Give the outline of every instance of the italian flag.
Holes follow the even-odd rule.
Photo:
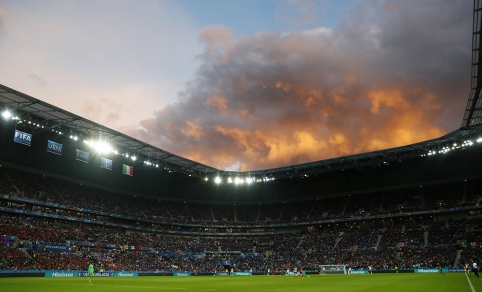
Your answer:
[[[123,174],[130,175],[128,176],[133,176],[133,168],[134,167],[123,164]]]
[[[125,250],[138,250],[138,246],[126,245],[123,246]]]

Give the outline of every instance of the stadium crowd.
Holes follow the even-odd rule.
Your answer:
[[[288,224],[333,219],[345,219],[361,215],[384,215],[414,211],[433,210],[479,204],[480,194],[476,190],[481,185],[472,185],[473,191],[467,191],[466,197],[461,197],[460,192],[463,187],[459,184],[446,184],[438,186],[433,186],[421,192],[422,188],[412,188],[379,193],[348,196],[300,202],[244,205],[240,204],[231,206],[180,202],[164,201],[117,194],[91,187],[13,169],[7,169],[3,168],[0,172],[0,194],[8,195],[68,206],[67,210],[39,207],[41,211],[80,215],[76,210],[90,210],[130,218],[134,220],[144,220],[161,224],[178,223],[187,223],[207,225],[242,226],[251,226],[271,224]],[[105,216],[97,216],[93,214],[83,213],[86,218],[100,219],[105,220]],[[15,206],[19,208],[30,208],[33,206]]]
[[[231,261],[237,271],[264,271],[268,269],[279,272],[296,267],[316,271],[320,265],[343,264],[356,268],[371,266],[375,269],[434,267],[440,264],[445,267],[461,266],[473,259],[482,259],[479,239],[482,234],[481,220],[464,218],[437,221],[431,216],[416,218],[407,217],[382,220],[350,221],[352,217],[420,211],[479,204],[478,194],[472,190],[462,197],[453,195],[459,190],[457,185],[445,185],[423,192],[418,189],[398,190],[388,194],[372,194],[365,196],[349,196],[304,202],[223,206],[189,203],[180,203],[124,196],[77,184],[62,181],[13,169],[0,169],[0,194],[6,195],[0,202],[0,206],[8,209],[37,211],[44,215],[34,216],[0,211],[0,235],[17,237],[21,243],[16,247],[4,245],[0,254],[0,270],[72,270],[85,269],[89,262],[94,261],[108,270],[149,271],[163,272],[197,270],[211,272],[224,269],[219,260]],[[196,236],[139,232],[134,229],[95,224],[99,221],[146,227],[160,226],[167,231],[216,231],[242,233],[250,228],[264,230],[273,228],[271,224],[293,224],[320,220],[345,219],[344,223],[328,224],[298,228],[277,229],[264,236]],[[47,245],[67,245],[73,249],[68,252],[56,252],[41,247]],[[49,213],[68,216],[72,220],[61,220],[48,217]],[[92,223],[79,222],[78,218],[90,218]],[[12,196],[36,201],[11,200]],[[60,204],[65,207],[51,207],[44,203]],[[99,215],[101,211],[110,215]],[[27,241],[29,247],[22,248]],[[187,227],[177,223],[187,223]]]

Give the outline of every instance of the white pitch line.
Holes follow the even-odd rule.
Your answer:
[[[476,292],[467,274],[468,273],[465,273],[467,280],[468,281],[472,292]]]

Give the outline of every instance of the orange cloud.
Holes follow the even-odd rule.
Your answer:
[[[320,141],[314,137],[312,133],[311,133],[301,131],[293,133],[292,137],[287,137],[287,136],[280,138],[274,135],[266,139],[267,146],[270,150],[265,159],[266,164],[271,165],[287,165],[297,163],[302,163],[315,160],[323,153],[327,151],[329,147],[327,142],[323,141]]]
[[[411,9],[393,10],[380,3],[363,4],[338,27],[328,30],[299,31],[285,34],[261,33],[248,37],[234,38],[231,31],[225,27],[209,26],[199,34],[206,48],[199,58],[201,63],[194,81],[182,94],[183,102],[157,112],[154,117],[143,122],[147,130],[141,133],[141,138],[160,145],[165,149],[217,168],[233,168],[242,171],[264,169],[395,147],[439,137],[457,128],[462,118],[466,100],[457,96],[467,94],[470,79],[463,74],[470,65],[470,42],[471,20],[462,12],[464,5],[451,1],[444,2],[447,7],[424,1],[426,8],[421,10],[419,1],[408,1],[403,3]],[[448,7],[452,7],[458,13],[447,15]],[[412,11],[420,11],[415,20]],[[445,30],[446,26],[454,29],[449,33]],[[415,22],[420,29],[411,29]],[[468,34],[466,38],[461,37],[462,32]],[[196,121],[192,125],[185,121]]]
[[[202,127],[195,123],[190,121],[186,121],[186,126],[180,129],[180,130],[186,137],[190,138],[194,138],[195,140],[199,140],[202,135],[203,137],[203,132]]]
[[[224,97],[220,96],[214,96],[209,98],[203,103],[206,105],[210,105],[216,107],[219,111],[220,113],[225,114],[226,112],[228,102]]]
[[[374,114],[378,114],[381,106],[392,108],[396,108],[398,110],[405,111],[410,107],[408,102],[398,90],[392,90],[381,90],[370,92],[368,93],[368,97],[372,104],[371,112]]]

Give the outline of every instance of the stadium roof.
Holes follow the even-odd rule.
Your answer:
[[[462,128],[439,138],[405,146],[365,153],[346,156],[263,170],[244,172],[223,171],[179,156],[156,147],[64,110],[0,84],[0,108],[13,110],[21,120],[28,121],[37,125],[41,131],[57,131],[68,135],[73,134],[82,139],[93,139],[100,137],[116,147],[119,153],[126,153],[135,154],[138,158],[138,164],[147,161],[180,173],[203,178],[207,177],[212,178],[216,176],[225,177],[249,177],[259,179],[267,178],[274,179],[288,177],[300,177],[343,169],[356,168],[369,165],[380,165],[392,163],[399,163],[408,158],[426,155],[432,152],[438,152],[454,145],[462,146],[467,141],[473,141],[480,138],[480,124],[469,123],[469,127]],[[480,119],[475,108],[476,115],[472,114],[473,119]],[[474,95],[470,94],[469,105],[476,101],[470,100]]]
[[[246,172],[236,172],[220,170],[204,164],[184,158],[151,145],[69,112],[8,87],[0,84],[0,109],[10,109],[22,120],[36,124],[40,131],[54,130],[68,135],[73,134],[82,139],[93,139],[101,137],[115,147],[121,153],[135,154],[138,158],[137,163],[143,163],[147,162],[184,174],[202,178],[227,177],[236,177],[260,179],[273,179],[291,177],[303,177],[342,169],[357,168],[369,165],[381,165],[393,163],[401,163],[407,159],[437,153],[453,147],[465,147],[469,141],[473,141],[481,138],[482,116],[482,67],[478,65],[482,58],[480,49],[482,42],[481,34],[482,18],[482,0],[474,0],[474,21],[473,28],[472,61],[471,88],[461,128],[439,138],[405,146],[370,152],[269,169]]]
[[[482,124],[482,100],[481,96],[482,84],[482,64],[480,64],[482,57],[480,49],[482,43],[482,39],[481,35],[482,31],[482,0],[474,0],[473,24],[472,47],[472,59],[471,82],[471,89],[462,124],[462,128],[467,128],[480,127]]]

